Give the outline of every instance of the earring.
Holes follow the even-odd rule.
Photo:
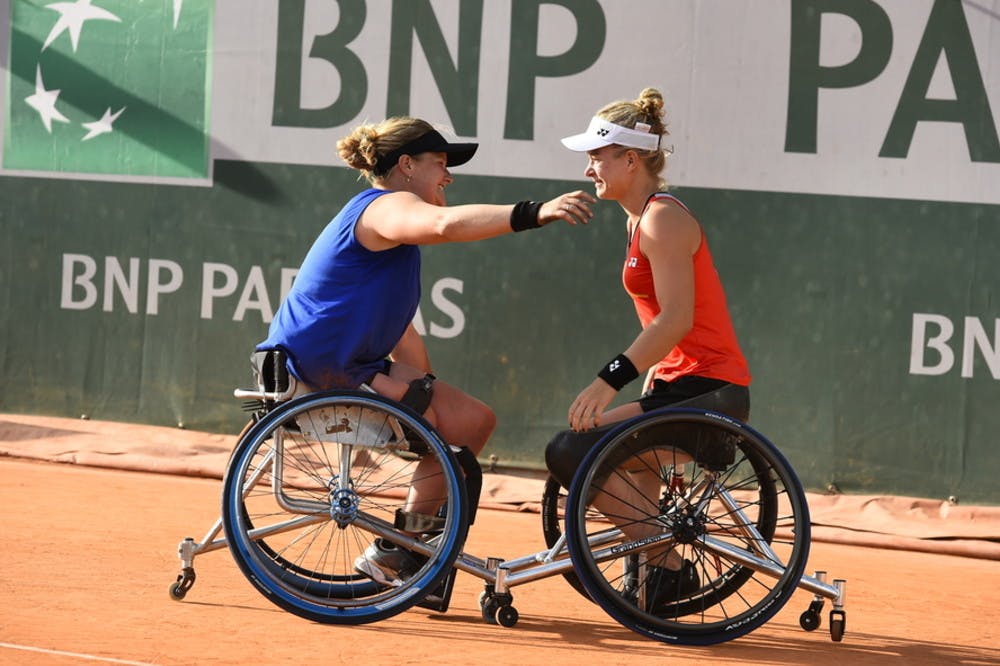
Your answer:
[[[408,175],[406,177],[406,183],[410,183],[412,180],[412,176]]]

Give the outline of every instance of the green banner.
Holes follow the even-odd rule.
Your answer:
[[[213,0],[103,0],[99,6],[87,0],[46,4],[16,0],[11,3],[10,61],[3,158],[3,169],[12,170],[204,179],[209,175],[208,145],[209,85]]]
[[[784,450],[808,487],[927,496],[998,502],[996,479],[1000,466],[988,434],[1000,426],[995,406],[1000,358],[991,286],[1000,282],[996,207],[987,206],[679,188],[676,192],[702,219],[726,289],[737,331],[753,371],[751,423]],[[310,244],[341,203],[360,186],[351,170],[218,161],[214,188],[0,177],[0,305],[0,370],[11,388],[0,396],[0,410],[52,413],[236,432],[245,418],[231,390],[250,381],[248,359]],[[626,347],[639,328],[620,280],[624,224],[619,207],[603,201],[588,227],[557,226],[482,242],[425,247],[423,296],[418,320],[438,375],[489,403],[498,414],[498,427],[483,457],[504,466],[540,468],[544,444],[565,425],[568,405],[604,360]],[[461,176],[448,190],[452,203],[548,197],[577,185],[571,182]],[[74,203],[47,209],[45,226],[24,214],[23,199]],[[99,210],[105,201],[115,201],[116,216],[97,223],[73,210]],[[619,399],[634,399],[636,389],[628,386]],[[952,242],[969,236],[975,244]]]

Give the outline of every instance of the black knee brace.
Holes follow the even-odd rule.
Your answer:
[[[563,487],[568,488],[576,471],[589,451],[615,424],[610,424],[586,431],[580,432],[569,430],[558,432],[547,445],[545,451],[545,462],[550,473]]]
[[[423,415],[430,406],[433,394],[433,381],[437,378],[432,374],[428,373],[423,377],[411,381],[407,390],[400,400],[400,403],[415,411],[419,414]]]

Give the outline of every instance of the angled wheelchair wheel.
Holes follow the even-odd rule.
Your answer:
[[[574,478],[567,498],[566,521],[567,544],[576,574],[590,597],[621,624],[639,633],[664,642],[697,645],[719,643],[746,634],[769,620],[795,592],[805,567],[809,548],[809,515],[804,493],[794,471],[773,444],[745,424],[708,410],[669,408],[642,415],[615,428],[590,451]],[[680,574],[672,571],[683,562]]]
[[[308,395],[286,403],[266,415],[241,438],[229,462],[223,486],[223,525],[230,550],[242,573],[265,597],[283,609],[313,621],[341,624],[362,624],[393,616],[419,603],[443,583],[463,545],[468,528],[468,504],[462,471],[452,452],[423,418],[396,403],[375,394],[353,391],[333,391]],[[400,580],[377,582],[355,567],[375,540],[405,553],[413,568]],[[406,533],[398,528],[397,512],[404,508],[412,479],[419,478],[440,493],[420,500],[439,509],[434,520],[419,528],[409,519]]]
[[[541,512],[543,535],[548,548],[555,548],[563,538],[562,522],[566,504],[567,492],[554,477],[550,476],[546,478],[541,504]],[[566,572],[563,577],[575,590],[589,600],[589,596],[576,574],[572,572]]]

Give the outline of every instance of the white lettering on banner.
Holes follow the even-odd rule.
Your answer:
[[[65,253],[62,259],[62,286],[60,304],[61,309],[87,310],[95,306],[98,299],[98,292],[95,282],[97,263],[94,258],[84,255]],[[106,256],[102,310],[112,312],[114,308],[114,294],[116,285],[121,294],[128,311],[132,313],[138,312],[138,301],[139,277],[141,261],[137,258],[129,258],[129,274],[127,279],[118,258]],[[147,314],[157,315],[160,295],[174,292],[181,287],[184,272],[177,263],[169,260],[149,259],[149,280],[147,286]],[[83,298],[75,299],[75,293],[77,286],[83,290]],[[167,274],[166,280],[160,280],[164,270]],[[77,274],[77,266],[83,267]]]
[[[446,328],[432,321],[429,329],[431,337],[446,339],[457,337],[464,330],[465,322],[465,316],[460,307],[446,298],[444,294],[445,290],[455,291],[461,294],[464,286],[461,280],[454,278],[442,278],[435,282],[431,290],[431,302],[441,313],[451,317],[452,324]],[[420,307],[418,309],[413,321],[414,327],[420,336],[427,336],[428,332]]]
[[[215,298],[228,296],[235,292],[238,279],[235,268],[225,264],[207,262],[203,266],[203,285],[201,303],[201,319],[213,319],[213,304]],[[225,282],[219,287],[215,287],[215,276],[221,274]]]
[[[973,377],[973,347],[978,346],[989,368],[994,379],[1000,379],[1000,355],[998,351],[999,344],[992,345],[982,324],[976,317],[965,317],[965,332],[963,350],[962,377]],[[994,340],[1000,343],[1000,319],[996,319],[994,329]]]
[[[954,353],[947,344],[954,331],[954,327],[951,321],[946,317],[930,314],[914,313],[911,338],[910,374],[921,375],[939,375],[947,373],[952,367],[954,363]],[[932,366],[924,365],[924,354],[925,346],[938,353],[938,362]],[[935,324],[938,328],[938,333],[927,340],[927,324]]]
[[[173,293],[179,289],[183,281],[183,271],[179,264],[169,260],[149,259],[149,277],[147,293],[147,304],[146,313],[154,315],[158,313],[159,295]],[[165,283],[160,281],[160,275],[164,269],[169,273],[169,280]]]
[[[463,311],[455,304],[447,299],[443,293],[447,290],[462,293],[463,285],[460,280],[453,278],[443,278],[434,284],[431,291],[431,301],[442,313],[450,317],[452,321],[452,325],[448,327],[443,327],[432,321],[430,325],[431,336],[439,338],[452,338],[458,336],[464,328],[465,320]]]
[[[910,365],[910,374],[919,375],[943,375],[952,370],[955,364],[955,353],[949,343],[955,331],[954,323],[947,317],[942,315],[922,313],[914,313],[912,323]],[[1000,380],[1000,319],[995,319],[993,343],[990,339],[981,321],[976,317],[966,316],[963,322],[964,326],[962,348],[961,376],[965,378],[973,378],[975,351],[977,347],[985,360],[993,378]],[[925,352],[928,348],[936,354],[936,362],[931,364],[925,363]],[[929,333],[929,328],[933,329],[934,333]]]
[[[140,259],[135,257],[129,258],[129,274],[127,280],[121,265],[116,257],[106,257],[105,264],[104,297],[103,310],[109,312],[113,310],[113,290],[116,285],[121,293],[129,312],[134,313],[138,312],[138,288]]]
[[[126,311],[131,314],[138,314],[143,275],[143,261],[135,257],[129,257],[127,274],[122,260],[112,256],[103,257],[104,276],[99,276],[99,262],[89,255],[66,253],[62,255],[60,307],[65,310],[88,310],[96,307],[100,294],[97,284],[103,284],[102,311],[110,313],[121,306],[115,295],[119,295]],[[278,275],[279,297],[277,301],[271,300],[264,271],[261,266],[251,266],[244,280],[236,267],[220,262],[203,262],[202,267],[202,283],[199,300],[200,318],[210,320],[219,314],[238,322],[245,321],[250,312],[258,313],[262,322],[268,324],[272,321],[276,303],[280,303],[288,293],[298,272],[298,268],[281,268]],[[430,291],[430,302],[435,310],[430,318],[429,335],[435,338],[448,339],[458,337],[465,329],[465,313],[449,294],[463,294],[464,282],[456,277],[443,277],[434,282]],[[184,271],[178,263],[168,259],[150,259],[146,268],[146,315],[158,315],[161,297],[181,291],[184,284]],[[413,322],[420,335],[428,335],[422,312],[419,308]],[[231,316],[222,308],[222,304],[233,307]],[[231,301],[239,291],[235,304]],[[440,321],[438,315],[442,315],[447,319]]]
[[[259,311],[263,320],[269,322],[273,319],[273,312],[268,298],[262,270],[260,266],[252,266],[237,307],[233,316],[233,321],[242,321],[247,310],[254,309]]]
[[[92,281],[97,271],[96,262],[90,256],[75,254],[64,254],[62,265],[62,285],[60,305],[61,309],[85,310],[93,307],[97,300],[97,290]],[[83,298],[79,300],[74,300],[74,292],[77,285],[84,290]],[[82,266],[81,274],[75,274],[75,268],[78,264]]]

